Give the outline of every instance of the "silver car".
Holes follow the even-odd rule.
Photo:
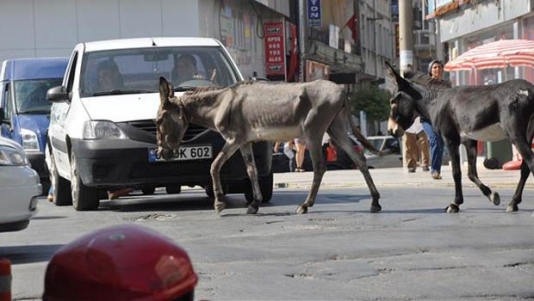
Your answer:
[[[380,156],[370,153],[366,148],[364,153],[367,160],[367,166],[370,168],[383,168],[402,167],[402,159],[401,140],[392,136],[370,136],[366,138],[379,150],[387,152],[387,154]]]
[[[39,176],[36,171],[32,169],[22,147],[17,143],[12,140],[0,137],[0,232],[7,232],[23,230],[28,227],[30,219],[37,213],[37,203],[42,191]]]

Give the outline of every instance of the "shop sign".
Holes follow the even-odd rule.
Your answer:
[[[265,31],[265,49],[266,75],[268,76],[285,75],[286,71],[285,48],[285,35],[284,24],[281,22],[274,22],[272,23],[267,23],[264,25]]]

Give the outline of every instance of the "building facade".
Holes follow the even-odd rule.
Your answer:
[[[429,5],[429,13],[428,18],[436,20],[439,38],[445,50],[442,58],[446,61],[451,60],[470,49],[484,44],[502,39],[523,39],[534,40],[534,0],[462,0],[458,1],[446,0],[430,0]],[[518,78],[524,78],[534,83],[534,69],[523,67],[509,68],[481,70],[475,73],[470,71],[457,71],[450,74],[451,79],[456,85],[467,84],[476,85],[501,82],[507,79]]]
[[[259,76],[264,78],[266,73],[265,64],[264,22],[285,22],[290,15],[289,1],[277,0],[249,1],[243,0],[227,0],[223,1],[207,0],[139,0],[135,1],[117,0],[2,0],[0,4],[0,61],[12,58],[69,56],[76,43],[87,41],[154,36],[176,36],[213,37],[222,41],[228,49],[245,77]]]

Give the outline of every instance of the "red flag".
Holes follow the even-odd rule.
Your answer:
[[[358,37],[357,24],[357,17],[355,13],[347,22],[344,26],[344,27],[348,27],[352,34],[352,39],[356,42]]]

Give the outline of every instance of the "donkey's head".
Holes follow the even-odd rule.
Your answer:
[[[171,158],[175,150],[179,148],[180,143],[188,127],[188,122],[185,116],[184,107],[182,102],[174,96],[174,88],[164,77],[160,77],[160,83],[159,88],[161,100],[156,120],[158,155],[165,159]]]
[[[390,100],[390,113],[388,121],[388,130],[389,134],[395,137],[400,137],[404,135],[404,131],[411,126],[418,115],[415,106],[415,101],[407,93],[401,92],[397,92]]]

